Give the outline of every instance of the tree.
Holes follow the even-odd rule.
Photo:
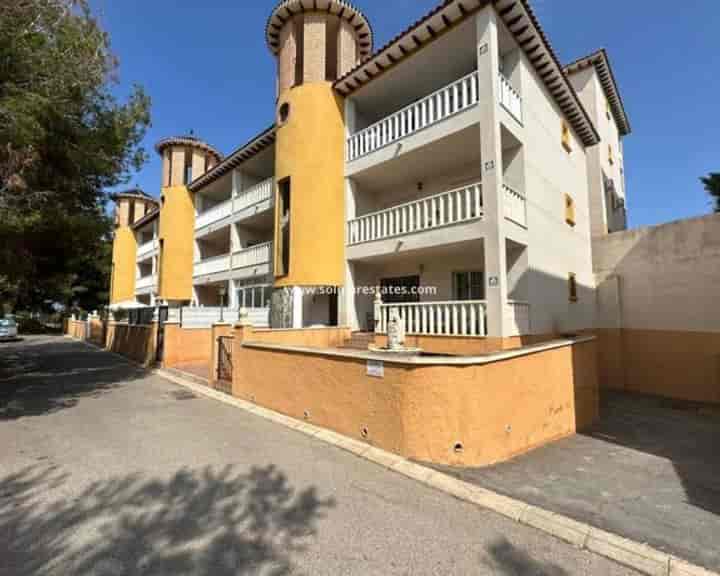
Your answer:
[[[125,103],[119,103],[110,90],[117,81],[117,61],[109,49],[109,38],[92,16],[86,0],[0,0],[0,185],[0,298],[30,307],[48,299],[96,303],[106,290],[111,225],[105,213],[106,189],[127,182],[130,173],[143,165],[147,157],[140,143],[150,122],[150,102],[141,87],[135,87]]]
[[[720,214],[720,173],[714,172],[705,177],[701,177],[700,179],[707,193],[712,197],[714,205],[714,211]]]

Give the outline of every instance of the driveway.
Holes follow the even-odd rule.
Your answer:
[[[635,572],[506,519],[430,489],[319,441],[218,402],[200,397],[161,378],[137,370],[112,355],[63,338],[33,337],[21,343],[0,346],[0,574],[196,575],[265,574],[372,574],[621,575]]]
[[[498,465],[480,469],[441,469],[462,479],[641,542],[705,567],[720,572],[720,412],[685,403],[618,393],[606,393],[603,398],[600,422],[589,432],[570,437]]]

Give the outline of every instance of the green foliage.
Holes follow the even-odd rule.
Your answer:
[[[714,172],[705,177],[701,177],[700,179],[706,191],[712,198],[714,206],[714,210],[716,213],[720,213],[720,173]]]
[[[117,62],[109,49],[109,39],[90,13],[86,0],[0,0],[0,175],[0,301],[36,308],[47,299],[93,307],[107,299],[111,226],[103,210],[107,201],[104,189],[126,182],[131,171],[139,169],[147,158],[140,144],[149,123],[150,100],[138,86],[123,105],[109,91],[116,79]]]

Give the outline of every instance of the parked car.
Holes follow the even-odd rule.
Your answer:
[[[17,339],[18,335],[17,325],[14,319],[10,318],[2,318],[0,321],[0,341],[8,341]]]

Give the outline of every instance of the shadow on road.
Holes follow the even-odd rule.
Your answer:
[[[5,574],[97,574],[117,576],[144,574],[205,575],[219,576],[256,573],[283,575],[291,571],[293,555],[305,548],[308,538],[316,533],[316,524],[326,510],[335,506],[334,498],[320,499],[314,486],[298,491],[290,486],[284,473],[273,466],[252,469],[243,475],[229,466],[218,471],[208,468],[194,470],[182,469],[168,479],[147,478],[140,475],[130,475],[92,484],[75,497],[45,505],[40,499],[51,490],[62,493],[68,476],[55,467],[33,467],[0,479],[0,556]]]
[[[500,538],[489,545],[487,551],[491,558],[490,568],[493,569],[493,573],[504,574],[511,576],[567,576],[568,573],[562,568],[556,565],[540,563],[526,552],[514,546],[506,538]]]
[[[29,337],[25,341],[15,344],[3,344],[0,348],[0,420],[9,420],[27,416],[38,416],[74,406],[80,398],[96,396],[123,383],[140,379],[146,375],[144,371],[111,355],[71,340],[55,337]]]

